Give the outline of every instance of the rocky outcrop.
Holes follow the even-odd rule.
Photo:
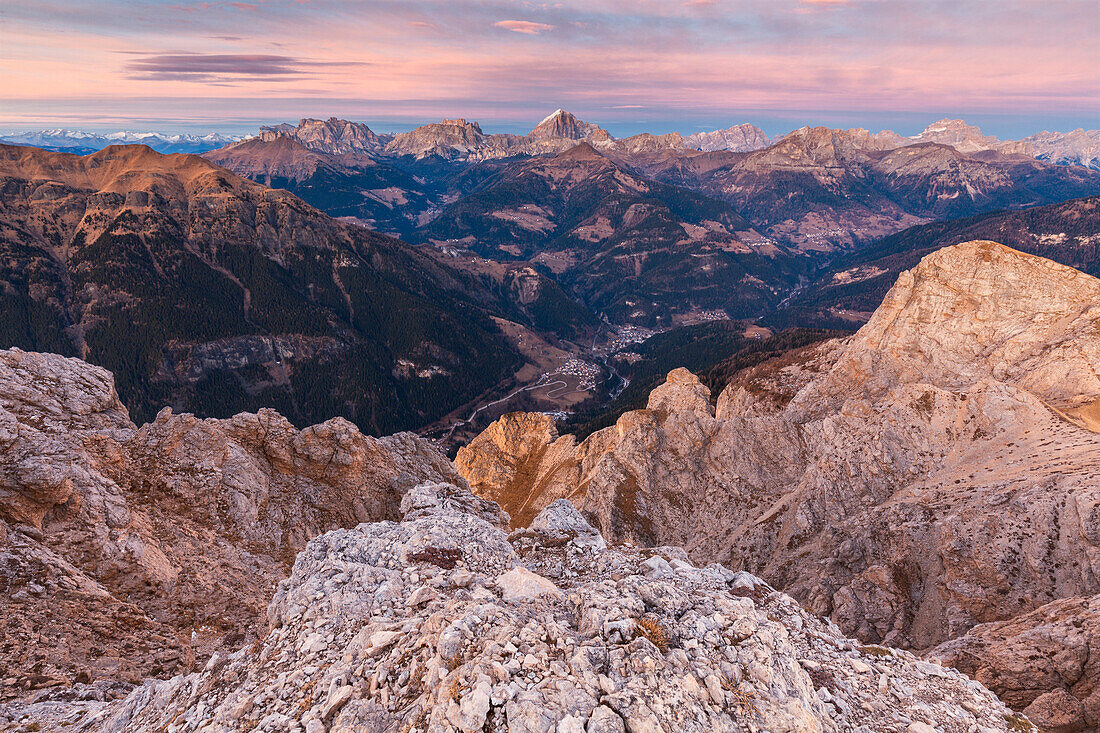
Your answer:
[[[1100,437],[1088,427],[1100,390],[1097,376],[1100,281],[1063,266],[984,241],[941,249],[902,276],[870,322],[849,340],[828,342],[739,374],[711,406],[708,391],[687,370],[676,370],[650,397],[647,409],[624,414],[617,423],[574,446],[545,424],[530,432],[522,424],[532,418],[507,415],[467,447],[456,463],[477,492],[500,498],[505,509],[523,517],[559,498],[571,497],[608,539],[649,545],[680,544],[698,561],[717,561],[756,572],[863,640],[921,649],[958,637],[977,624],[1008,620],[1056,599],[1100,592],[1100,538],[1097,533]],[[498,472],[479,470],[493,453]]]
[[[1023,710],[1044,730],[1069,732],[1100,728],[1100,596],[1059,599],[1010,620],[978,625],[961,637],[937,646],[927,656],[959,669],[995,690],[1006,703],[1018,710]]]
[[[576,481],[577,468],[574,458],[577,445],[573,435],[558,436],[553,418],[541,413],[512,413],[493,423],[469,444],[460,448],[455,458],[455,465],[459,473],[470,480],[478,494],[507,507],[514,522],[519,526],[526,526],[536,515],[557,498],[572,498],[579,501],[584,493]],[[555,474],[555,470],[565,471],[568,475]]]
[[[584,141],[603,147],[609,146],[615,141],[606,131],[591,123],[582,122],[568,112],[559,109],[545,119],[527,135],[501,134],[485,134],[478,123],[461,119],[445,119],[440,122],[421,126],[409,132],[397,134],[384,148],[386,154],[398,156],[410,155],[418,159],[435,156],[443,159],[476,161],[518,156],[535,156],[561,153]]]
[[[782,314],[771,318],[780,324],[811,323],[835,325],[853,324],[857,327],[869,318],[902,272],[916,266],[923,257],[943,247],[969,241],[993,239],[1019,251],[1053,260],[1094,276],[1100,276],[1100,250],[1095,246],[1100,239],[1100,197],[1092,196],[1061,203],[1000,212],[977,217],[939,222],[910,229],[882,239],[843,259],[834,270],[821,276],[786,303]]]
[[[919,266],[902,274],[868,323],[861,328],[832,370],[815,388],[799,394],[798,404],[820,411],[822,397],[833,397],[833,407],[859,393],[876,401],[897,385],[926,382],[948,390],[961,391],[989,379],[1015,385],[1049,403],[1064,407],[1088,404],[1100,397],[1100,342],[1096,331],[1100,316],[1100,280],[1045,258],[1024,254],[989,241],[977,241],[946,248],[924,258]]]
[[[264,142],[270,142],[282,137],[294,139],[309,149],[328,154],[337,155],[352,153],[374,153],[380,151],[387,138],[380,138],[366,125],[332,117],[326,120],[308,118],[302,119],[296,127],[286,124],[268,127],[261,127],[258,139]]]
[[[448,159],[459,157],[465,157],[482,146],[491,137],[484,134],[477,122],[471,122],[461,119],[445,119],[438,123],[427,124],[405,133],[398,134],[386,145],[385,152],[392,155],[411,155],[417,158],[436,156]]]
[[[692,733],[759,730],[762,723],[770,731],[937,730],[1035,730],[986,690],[958,673],[884,647],[857,645],[755,577],[718,566],[694,567],[674,547],[655,552],[545,539],[540,534],[509,538],[498,526],[503,517],[463,511],[475,501],[463,489],[438,483],[411,491],[402,509],[418,506],[399,523],[383,522],[330,532],[309,542],[268,608],[269,632],[253,646],[212,658],[201,672],[144,684],[118,704],[85,706],[67,718],[71,730],[121,731],[192,730],[382,731],[386,730],[616,732],[681,730]],[[563,506],[555,519],[535,523],[559,527]],[[41,715],[45,703],[25,709]]]
[[[1026,141],[1002,141],[993,136],[985,135],[979,127],[971,125],[960,119],[946,118],[930,124],[920,133],[911,139],[919,143],[930,142],[949,145],[962,153],[972,153],[987,150],[995,150],[1002,153],[1019,154],[1033,156],[1035,152]]]
[[[0,352],[0,607],[0,696],[11,696],[32,688],[109,678],[135,684],[146,677],[185,670],[217,648],[235,648],[256,632],[274,583],[286,575],[296,553],[322,531],[397,516],[403,494],[424,480],[460,481],[449,462],[436,450],[408,433],[375,440],[339,418],[299,431],[272,409],[223,420],[202,420],[164,408],[153,422],[136,428],[119,400],[109,372],[76,359],[13,350]]]

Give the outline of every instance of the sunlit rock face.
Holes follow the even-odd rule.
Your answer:
[[[707,389],[687,370],[677,370],[651,395],[647,409],[626,413],[617,423],[577,444],[571,436],[558,437],[547,421],[521,414],[504,416],[462,451],[456,465],[477,492],[494,498],[520,519],[559,498],[570,498],[611,542],[683,545],[693,559],[754,571],[861,640],[922,649],[959,636],[975,625],[1011,619],[1056,599],[1100,593],[1100,538],[1095,529],[1100,510],[1100,438],[1095,431],[1100,384],[1100,281],[1073,269],[980,240],[940,250],[903,274],[869,322],[850,339],[823,343],[739,373],[712,405]]]

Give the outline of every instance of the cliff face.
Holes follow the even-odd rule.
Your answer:
[[[978,625],[961,637],[937,646],[926,656],[956,668],[997,691],[1003,701],[1024,712],[1045,730],[1077,731],[1089,726],[1095,727],[1100,703],[1100,658],[1095,652],[1100,646],[1100,595],[1059,599],[1013,619]]]
[[[0,694],[6,697],[37,687],[105,679],[135,683],[149,676],[185,671],[216,648],[235,648],[256,633],[271,591],[309,539],[329,529],[396,516],[402,493],[421,479],[460,480],[444,456],[408,433],[375,440],[339,418],[299,431],[272,409],[223,420],[201,420],[164,409],[152,423],[136,428],[118,398],[109,372],[76,359],[11,350],[0,352],[0,577],[6,590],[0,597]]]
[[[1090,403],[1100,396],[1100,344],[1096,329],[1100,319],[1100,280],[1069,267],[984,240],[942,249],[924,258],[917,267],[902,274],[868,323],[861,328],[828,376],[812,389],[801,393],[797,402],[808,407],[826,395],[845,400],[858,389],[873,399],[898,384],[927,382],[945,389],[961,390],[987,379],[1012,384],[1052,404],[1070,406]]]
[[[530,418],[506,416],[460,452],[456,464],[477,492],[499,497],[505,509],[529,513],[562,496],[571,497],[611,541],[684,545],[696,560],[718,561],[758,573],[863,640],[921,649],[961,635],[976,624],[1010,619],[1055,599],[1100,593],[1100,494],[1097,490],[1100,437],[1090,429],[1100,391],[1099,281],[1072,269],[987,242],[973,242],[941,250],[902,276],[870,322],[851,339],[808,348],[798,357],[754,367],[738,376],[711,406],[707,390],[686,370],[677,370],[651,395],[647,409],[626,414],[615,424],[575,446],[546,427],[534,434],[517,424]],[[509,454],[493,461],[518,470],[487,472],[478,469],[491,451]],[[1100,720],[1100,708],[1090,701],[1089,719]]]
[[[298,141],[308,148],[330,154],[365,153],[377,153],[389,138],[379,138],[367,125],[331,117],[325,120],[307,118],[301,119],[297,127],[286,124],[272,127],[261,127],[258,138],[266,143],[281,138],[290,138]]]

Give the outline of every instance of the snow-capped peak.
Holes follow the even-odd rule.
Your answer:
[[[541,125],[551,121],[557,117],[569,114],[559,107],[558,109],[546,117],[537,124]]]

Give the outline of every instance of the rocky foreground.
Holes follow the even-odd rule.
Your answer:
[[[145,683],[119,703],[38,702],[9,712],[72,731],[455,731],[554,731],[564,733],[759,731],[904,731],[908,733],[1034,730],[987,690],[960,673],[881,646],[859,646],[754,576],[717,565],[695,568],[677,548],[611,549],[568,502],[552,503],[526,529],[507,534],[508,517],[497,506],[451,484],[425,483],[404,494],[401,522],[380,522],[327,533],[309,542],[268,608],[269,631],[252,645],[228,655],[215,654],[200,672]]]

